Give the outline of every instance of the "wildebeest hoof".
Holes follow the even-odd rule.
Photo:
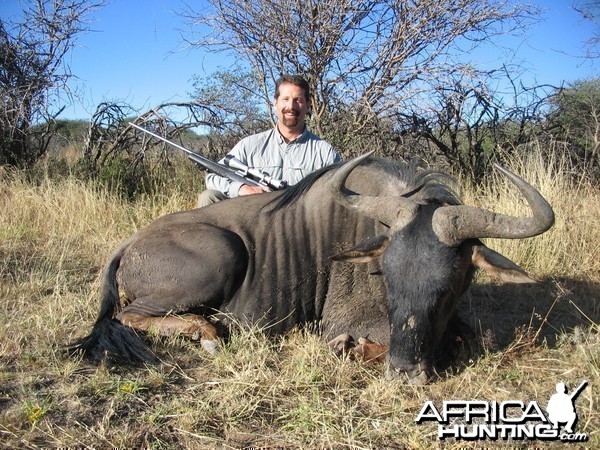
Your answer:
[[[355,342],[352,336],[348,334],[341,334],[327,343],[329,347],[337,356],[341,356],[349,354],[350,350],[355,346]]]
[[[349,351],[352,354],[359,357],[367,363],[372,363],[383,362],[385,359],[389,348],[385,345],[378,343],[367,338],[360,338],[357,345]]]

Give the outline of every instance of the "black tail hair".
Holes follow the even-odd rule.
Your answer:
[[[67,346],[67,353],[71,355],[82,355],[87,359],[98,363],[106,358],[121,364],[135,364],[154,363],[159,360],[150,349],[140,335],[114,318],[119,302],[118,289],[116,275],[123,253],[129,245],[126,241],[117,251],[104,269],[100,309],[99,314],[90,334],[72,343]]]

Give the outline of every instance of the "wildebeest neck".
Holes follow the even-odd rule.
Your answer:
[[[298,188],[302,195],[295,196],[284,193],[265,194],[251,199],[232,200],[255,219],[238,217],[238,211],[228,218],[231,222],[225,226],[236,232],[246,244],[248,251],[247,271],[242,284],[234,296],[225,302],[222,309],[238,318],[246,318],[253,323],[260,323],[274,333],[285,332],[297,324],[319,321],[327,293],[330,288],[331,257],[342,248],[373,235],[376,224],[373,220],[348,210],[335,202],[323,185],[329,171],[322,171],[306,184]],[[236,208],[228,207],[228,213]]]

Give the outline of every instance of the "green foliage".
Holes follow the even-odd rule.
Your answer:
[[[600,161],[599,157],[600,147],[600,77],[577,81],[567,88],[559,90],[552,99],[553,110],[548,119],[549,127],[555,137],[570,144],[570,153],[574,162],[593,171],[595,176],[600,176]]]
[[[195,101],[209,108],[214,113],[209,124],[213,127],[210,134],[213,139],[218,138],[230,149],[240,138],[269,128],[272,124],[269,112],[270,105],[265,103],[261,96],[261,87],[256,74],[250,71],[240,69],[227,71],[219,70],[205,78],[196,77],[194,81],[194,91],[192,95]]]
[[[575,144],[582,146],[589,144],[589,141],[597,131],[598,124],[600,121],[600,78],[593,78],[588,80],[580,80],[573,83],[567,88],[559,90],[552,100],[553,105],[555,109],[550,116],[551,123],[556,129],[556,135],[570,140]]]
[[[138,161],[132,160],[126,155],[118,154],[106,160],[104,164],[97,169],[91,168],[85,158],[78,159],[70,171],[81,180],[96,179],[111,192],[118,194],[123,199],[134,201],[141,197],[161,195],[171,192],[180,192],[192,198],[199,192],[204,189],[204,172],[200,170],[185,157],[176,157],[167,162],[150,157],[148,161]],[[64,173],[66,161],[58,159],[44,167],[47,174],[57,174],[60,170]]]
[[[136,173],[132,169],[133,163],[125,157],[118,155],[113,158],[109,159],[105,165],[99,171],[98,177],[101,182],[112,191],[118,193],[128,199],[133,199],[137,194],[148,190],[148,183],[147,174],[143,170]]]
[[[51,130],[55,139],[61,143],[65,143],[82,142],[89,129],[89,122],[82,120],[57,120],[52,123]]]
[[[583,141],[590,130],[592,119],[597,118],[600,114],[600,78],[595,78],[588,80],[581,80],[573,83],[570,87],[559,90],[553,100],[555,110],[551,117],[553,123],[558,126],[560,131],[565,137],[569,137],[577,141]]]

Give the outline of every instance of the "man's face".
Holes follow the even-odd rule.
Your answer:
[[[274,102],[275,111],[278,119],[278,123],[290,129],[297,131],[302,131],[304,127],[306,115],[310,108],[308,101],[305,97],[304,89],[290,83],[282,83],[279,88],[279,96]]]

